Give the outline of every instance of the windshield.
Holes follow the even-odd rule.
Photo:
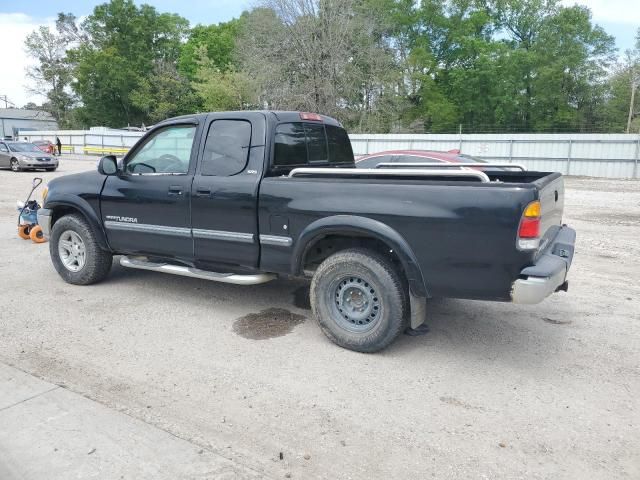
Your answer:
[[[16,143],[8,144],[10,150],[14,152],[41,152],[41,150],[39,150],[37,146],[32,143],[28,143],[24,142],[26,143]]]

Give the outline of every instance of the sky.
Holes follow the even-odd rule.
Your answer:
[[[2,48],[1,54],[3,67],[0,71],[0,97],[6,95],[11,102],[20,107],[29,102],[41,103],[42,98],[34,96],[27,91],[24,73],[29,61],[24,54],[24,38],[41,24],[53,26],[57,12],[61,11],[73,13],[79,18],[90,14],[94,6],[105,2],[107,0],[0,0],[0,44]],[[640,26],[640,0],[561,0],[564,5],[582,4],[591,8],[594,21],[616,38],[617,45],[621,52],[633,45],[636,32]],[[199,23],[208,24],[226,21],[238,16],[254,4],[256,0],[135,0],[137,4],[146,3],[155,6],[159,11],[177,13],[186,18],[194,25]],[[0,99],[0,108],[5,106]]]

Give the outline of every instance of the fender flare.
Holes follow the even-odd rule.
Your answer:
[[[413,296],[427,298],[429,296],[419,263],[410,246],[398,232],[389,226],[377,220],[365,217],[350,215],[336,215],[317,220],[308,225],[301,233],[296,242],[291,261],[291,273],[298,276],[301,272],[303,267],[303,260],[312,245],[322,238],[328,235],[354,235],[374,238],[381,241],[390,247],[398,255],[409,284],[410,290]]]
[[[107,240],[106,234],[103,229],[101,221],[95,211],[87,201],[79,196],[67,194],[55,195],[55,198],[47,198],[46,207],[54,212],[62,208],[69,208],[77,211],[84,216],[95,235],[100,248],[108,251],[112,251]]]

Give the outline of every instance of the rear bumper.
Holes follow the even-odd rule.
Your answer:
[[[566,279],[573,258],[576,233],[572,228],[564,225],[559,230],[556,236],[541,256],[536,260],[535,264],[522,270],[519,279],[514,282],[511,291],[511,298],[514,303],[527,304],[535,304],[540,302],[557,290],[567,290]]]
[[[50,209],[41,208],[37,210],[37,220],[42,230],[43,234],[46,239],[49,239],[50,236],[52,212]]]

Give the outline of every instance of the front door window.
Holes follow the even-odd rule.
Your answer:
[[[141,148],[136,151],[126,162],[126,172],[132,174],[186,174],[188,171],[196,127],[192,125],[178,125],[165,128],[150,137]]]

